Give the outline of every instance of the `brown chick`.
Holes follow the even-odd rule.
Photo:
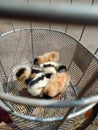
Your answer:
[[[60,94],[61,94],[66,90],[69,85],[70,80],[70,76],[68,72],[61,72],[63,73],[59,73],[52,75],[50,79],[45,87],[43,91],[44,94],[42,95],[46,98],[53,98],[59,95]]]
[[[23,66],[17,70],[16,75],[16,79],[19,81],[24,82],[31,74],[31,67],[26,65]]]
[[[34,59],[34,63],[35,65],[39,65],[45,62],[49,62],[52,61],[57,62],[59,59],[59,53],[56,51],[51,51],[53,52],[48,52],[44,54],[41,56],[39,56]]]

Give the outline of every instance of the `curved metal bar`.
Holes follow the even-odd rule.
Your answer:
[[[92,109],[92,111],[88,119],[85,120],[82,124],[82,125],[75,129],[78,130],[85,130],[93,121],[96,117],[98,113],[98,104],[96,104]]]
[[[36,117],[25,115],[22,114],[17,112],[13,112],[15,113],[10,113],[20,118],[21,118],[32,121],[46,122],[59,121],[63,119],[63,116],[50,118],[46,118]]]
[[[70,119],[80,115],[83,114],[94,106],[96,105],[94,104],[90,104],[92,105],[87,106],[84,108],[78,111],[71,114],[66,118],[69,119]]]
[[[98,48],[97,48],[94,54],[96,55],[98,52]]]
[[[32,121],[46,122],[60,121],[62,120],[64,116],[54,117],[48,118],[36,117],[25,115],[15,111],[16,112],[12,112],[11,114],[16,116],[20,118],[21,118]],[[84,108],[77,112],[73,113],[70,114],[67,119],[68,120],[75,117],[80,115],[84,113],[93,107],[95,104],[92,104]]]
[[[56,107],[68,107],[83,106],[88,105],[93,103],[97,103],[98,101],[98,95],[93,96],[91,97],[85,98],[74,100],[70,100],[62,101],[64,100],[59,101],[53,100],[48,100],[48,101],[44,99],[40,99],[42,100],[38,99],[26,98],[27,97],[14,96],[7,94],[3,93],[5,92],[0,92],[0,98],[4,100],[9,101],[16,103],[29,105],[34,106],[49,107],[55,108]]]
[[[11,112],[11,109],[7,106],[1,101],[0,102],[0,107],[6,111],[7,112]]]

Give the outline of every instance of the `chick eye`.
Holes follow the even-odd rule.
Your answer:
[[[25,77],[27,76],[23,76],[23,79],[27,78]]]

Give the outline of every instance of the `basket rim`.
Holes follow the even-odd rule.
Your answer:
[[[70,107],[83,106],[88,105],[93,103],[97,103],[98,101],[98,94],[97,94],[93,96],[86,97],[84,98],[78,99],[64,100],[66,101],[62,100],[55,100],[39,99],[31,98],[23,97],[19,96],[11,95],[2,91],[0,93],[0,97],[1,99],[6,101],[10,101],[14,103],[18,103],[24,105],[22,104],[27,105],[42,107],[51,107],[53,108],[60,107],[64,108],[62,107]]]
[[[46,118],[44,117],[37,117],[25,115],[15,111],[13,112],[11,112],[11,114],[16,116],[20,118],[26,119],[27,121],[27,119],[31,121],[35,121],[44,122],[48,122],[57,121],[61,121],[64,117],[65,116],[51,117]],[[68,115],[67,120],[71,119],[82,114],[83,114],[90,109],[96,105],[95,103],[93,104],[91,104],[76,112],[72,113]]]

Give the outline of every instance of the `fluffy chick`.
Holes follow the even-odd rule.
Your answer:
[[[29,77],[29,78],[25,80],[25,82],[28,87],[28,92],[34,96],[38,96],[42,97],[43,93],[43,89],[46,85],[47,84],[49,79],[51,76],[51,74],[50,73],[44,74],[42,71],[41,73],[37,73],[33,79],[31,78],[33,77]]]
[[[26,65],[22,66],[21,65],[21,69],[20,67],[16,72],[16,79],[19,81],[24,82],[31,74],[31,67]]]
[[[32,69],[30,66],[24,65],[26,66],[21,66],[21,68],[19,68],[16,72],[16,79],[19,81],[23,82],[28,78],[30,77],[33,78],[37,75],[35,74],[43,73],[43,71],[39,68],[33,67]]]
[[[34,78],[37,74],[43,73],[42,69],[40,68],[34,67],[31,69],[31,73],[30,77]]]
[[[48,52],[42,55],[37,57],[34,59],[34,63],[35,65],[39,65],[45,62],[55,61],[56,63],[59,59],[59,53],[56,51],[51,51],[53,52]]]
[[[61,94],[66,90],[69,85],[70,80],[70,76],[68,72],[64,73],[66,72],[61,72],[63,73],[59,73],[52,75],[46,86],[43,90],[43,97],[48,99],[49,98],[53,98],[60,94]]]
[[[57,72],[66,71],[67,71],[66,66],[56,62],[46,62],[41,64],[40,63],[40,67],[44,72],[49,73],[56,74]]]
[[[16,79],[19,81],[24,83],[27,87],[28,92],[34,96],[41,96],[41,95],[43,88],[44,87],[45,87],[49,79],[52,74],[48,73],[44,73],[40,68],[36,68],[34,67],[32,68],[28,66],[20,66],[22,67],[18,69],[16,73]]]

